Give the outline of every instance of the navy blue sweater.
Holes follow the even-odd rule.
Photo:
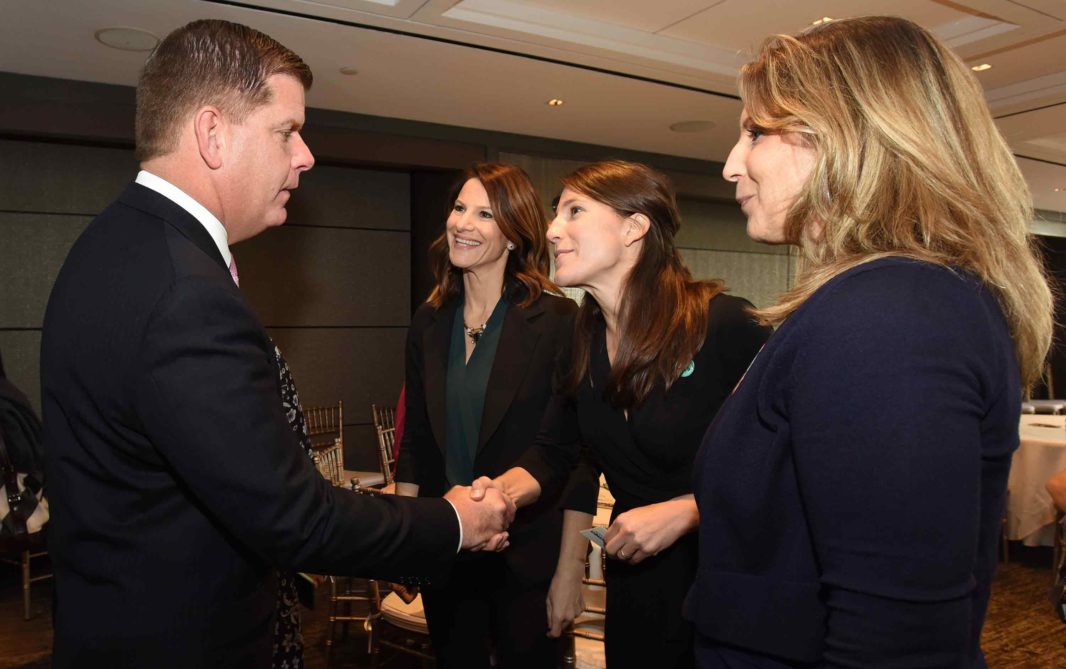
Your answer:
[[[874,261],[845,272],[822,287],[777,330],[710,427],[697,457],[694,488],[701,515],[698,575],[686,602],[686,614],[698,629],[697,658],[700,667],[984,667],[978,644],[996,559],[996,544],[1011,457],[1018,444],[1020,381],[1012,340],[1000,307],[988,289],[969,274],[911,260],[895,258]]]

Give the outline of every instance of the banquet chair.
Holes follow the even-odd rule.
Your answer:
[[[606,666],[604,646],[604,624],[606,613],[606,583],[604,579],[606,564],[605,554],[599,546],[592,542],[586,561],[586,572],[582,582],[585,609],[572,624],[567,632],[568,641],[563,659],[563,666],[585,669],[600,669]],[[615,500],[604,478],[601,473],[597,498],[597,510],[593,522],[594,526],[609,526]]]
[[[327,667],[336,641],[336,625],[341,624],[346,625],[352,621],[361,621],[367,634],[367,650],[371,657],[371,667],[379,666],[382,646],[421,658],[424,666],[435,664],[435,657],[432,651],[420,593],[408,604],[397,594],[390,583],[371,579],[366,581],[368,587],[364,593],[353,593],[350,584],[342,595],[337,592],[338,579],[330,576],[331,592],[327,641]],[[374,495],[385,494],[381,490],[353,484],[352,489],[359,494]],[[352,614],[352,602],[366,602],[367,609],[364,615]],[[346,611],[341,612],[342,605]]]
[[[405,602],[392,588],[392,584],[370,580],[371,612],[367,622],[368,640],[371,658],[371,667],[375,668],[379,666],[382,646],[420,658],[424,666],[435,666],[435,661],[424,611],[421,593],[417,594],[411,602]]]
[[[376,404],[372,404],[372,417],[374,426],[379,429],[395,428],[395,419],[396,411],[394,407]]]
[[[1062,511],[1058,511],[1056,515],[1054,540],[1052,561],[1053,573],[1056,577],[1060,574],[1066,571],[1066,564],[1063,563],[1066,558],[1066,516]]]
[[[46,530],[42,529],[37,532],[22,534],[16,536],[0,535],[0,561],[21,568],[21,582],[23,597],[23,619],[28,621],[31,617],[31,584],[52,578],[52,572],[33,574],[32,561],[47,556]]]
[[[309,407],[304,410],[305,423],[311,442],[312,448],[316,449],[331,446],[336,442],[343,446],[343,401],[338,401],[336,405],[316,407]]]
[[[345,474],[343,467],[343,444],[339,441],[322,448],[318,448],[313,451],[313,457],[316,467],[323,476],[335,486],[343,485]]]
[[[304,410],[305,422],[313,451],[317,455],[337,446],[339,477],[327,476],[335,485],[348,485],[353,479],[357,479],[359,485],[370,486],[379,486],[385,483],[384,478],[379,471],[369,471],[349,470],[344,467],[344,422],[343,401],[339,401],[336,405],[317,407],[309,407]]]
[[[582,581],[584,609],[572,623],[566,633],[568,639],[563,658],[563,666],[578,669],[603,669],[606,665],[604,642],[604,626],[606,614],[606,583],[604,579],[605,554],[598,545],[592,543],[586,563],[586,574]]]
[[[31,570],[33,560],[47,556],[46,543],[46,532],[47,524],[40,526],[37,513],[30,515],[29,519],[13,511],[9,505],[5,503],[2,515],[5,526],[9,527],[14,533],[0,532],[0,561],[19,567],[21,571],[21,583],[23,595],[23,618],[28,621],[31,616],[31,584],[52,578],[52,573],[41,573],[34,577]],[[5,502],[16,498],[19,492],[19,477],[10,461],[2,431],[0,429],[0,491],[4,491]],[[39,503],[46,509],[46,504],[43,500]],[[17,503],[8,502],[16,507]],[[46,522],[46,514],[42,516]]]
[[[395,433],[395,427],[377,427],[379,464],[386,485],[391,485],[394,481],[395,455],[394,445]]]

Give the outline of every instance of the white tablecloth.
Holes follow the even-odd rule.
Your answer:
[[[1008,486],[1009,491],[1008,512],[1008,537],[1013,540],[1021,540],[1028,546],[1052,546],[1053,542],[1056,511],[1046,490],[1044,484],[1050,477],[1066,468],[1066,415],[1022,415],[1020,425],[1020,447],[1013,457]]]

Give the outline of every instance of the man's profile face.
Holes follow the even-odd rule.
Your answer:
[[[279,226],[285,222],[287,214],[285,209],[291,190],[297,188],[300,174],[313,166],[315,160],[300,134],[304,121],[304,88],[298,80],[289,75],[277,74],[266,80],[272,92],[271,101],[253,110],[241,124],[229,123],[229,146],[223,167],[225,180],[221,219],[227,230],[231,244],[254,236],[268,227]]]

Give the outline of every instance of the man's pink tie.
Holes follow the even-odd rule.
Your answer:
[[[239,287],[239,280],[235,258],[231,256],[231,260],[228,268],[231,276],[235,284]]]

